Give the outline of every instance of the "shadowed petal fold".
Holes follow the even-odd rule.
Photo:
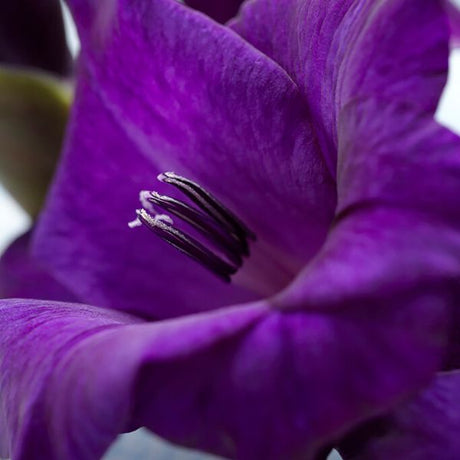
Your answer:
[[[348,209],[365,205],[374,205],[385,204],[426,214],[428,221],[435,219],[442,220],[458,230],[459,225],[457,204],[453,197],[460,193],[460,137],[438,124],[428,114],[417,111],[410,106],[383,99],[367,99],[349,104],[341,113],[339,124],[340,137],[338,171],[338,215],[346,213]],[[368,118],[368,113],[379,113],[378,117]]]
[[[154,189],[167,195],[172,191],[154,180],[158,173],[172,171],[195,180],[241,217],[257,235],[259,244],[271,258],[267,264],[282,261],[300,268],[308,261],[324,241],[336,204],[335,186],[324,163],[310,124],[308,111],[295,84],[281,68],[230,30],[175,1],[96,2],[70,1],[80,31],[82,49],[79,85],[61,166],[37,231],[35,245],[36,253],[61,281],[77,291],[88,302],[104,306],[121,307],[155,317],[175,316],[199,309],[205,309],[252,298],[245,290],[228,287],[142,229],[129,230],[126,224],[133,219],[140,189]],[[171,293],[170,280],[180,280],[182,288]],[[169,299],[156,305],[151,307],[151,298]]]
[[[302,0],[254,0],[244,5],[241,13],[232,24],[233,28],[256,47],[280,63],[299,86],[308,103],[315,121],[315,126],[331,170],[335,171],[337,144],[337,119],[342,108],[355,98],[381,97],[398,102],[410,104],[424,111],[434,112],[446,81],[449,46],[449,28],[443,0],[426,0],[421,8],[419,0],[391,0],[380,2],[369,0],[313,0],[306,2]],[[377,113],[368,113],[369,120],[376,117]]]
[[[186,4],[196,9],[205,13],[217,21],[223,23],[235,16],[238,11],[240,6],[243,2],[243,0],[222,0],[218,1],[212,0],[187,0]]]
[[[438,374],[432,385],[415,398],[408,401],[397,408],[391,415],[377,419],[368,423],[342,443],[340,452],[345,460],[378,460],[395,459],[422,460],[439,458],[450,460],[456,459],[460,450],[460,440],[458,434],[460,430],[460,370]]]
[[[260,303],[156,323],[144,323],[120,313],[82,305],[21,300],[0,301],[0,324],[1,420],[0,441],[3,455],[12,455],[15,460],[35,459],[37,453],[48,460],[92,460],[100,457],[119,432],[145,426],[171,441],[233,458],[251,459],[312,458],[357,422],[388,409],[427,383],[438,363],[443,340],[442,301],[427,297],[405,300],[404,305],[373,304],[377,312],[370,316],[343,312],[280,312]]]
[[[29,298],[68,301],[77,301],[76,296],[71,293],[53,278],[32,256],[30,252],[30,248],[31,232],[28,232],[14,241],[5,252],[0,259],[0,298]]]
[[[330,304],[331,296],[344,302],[350,296],[393,296],[396,302],[398,293],[411,291],[415,295],[430,284],[441,292],[450,292],[452,297],[460,275],[460,238],[457,200],[453,197],[460,196],[460,138],[435,122],[430,115],[382,98],[358,100],[343,108],[339,123],[338,195],[339,199],[337,215],[328,238],[320,252],[288,290],[302,305],[309,302],[313,305]],[[366,115],[372,112],[380,115],[370,119]],[[453,296],[449,304],[456,305]]]

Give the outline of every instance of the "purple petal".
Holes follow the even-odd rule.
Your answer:
[[[447,221],[458,229],[460,223],[458,217],[458,208],[455,197],[460,193],[460,137],[434,122],[430,115],[413,110],[405,105],[382,99],[356,102],[342,111],[339,123],[339,140],[338,193],[339,197],[338,212],[343,214],[354,207],[384,204],[417,211],[426,214],[428,219],[439,218]],[[367,117],[371,112],[380,114],[373,118]]]
[[[355,423],[389,408],[428,382],[439,361],[441,323],[432,300],[428,299],[407,300],[404,306],[375,302],[374,307],[383,314],[367,315],[347,315],[342,312],[279,312],[261,303],[157,323],[138,323],[133,319],[118,313],[80,305],[18,300],[2,301],[0,311],[1,401],[2,407],[1,453],[19,459],[39,458],[88,460],[99,458],[119,432],[143,425],[171,441],[234,458],[255,459],[310,458]],[[426,317],[426,308],[433,310],[431,320]]]
[[[31,234],[29,231],[13,242],[0,259],[0,297],[7,298],[28,298],[69,301],[77,301],[76,297],[54,279],[40,265],[37,261],[33,259],[30,253],[30,240]]]
[[[189,6],[205,13],[212,18],[217,21],[223,23],[227,21],[236,15],[243,0],[221,0],[217,1],[213,0],[187,0],[186,3]]]
[[[254,0],[245,4],[240,15],[233,24],[233,28],[256,47],[280,63],[299,86],[308,103],[316,122],[315,127],[331,169],[335,171],[337,147],[339,140],[337,136],[337,121],[340,110],[352,100],[371,97],[382,97],[416,106],[424,111],[434,112],[446,80],[448,64],[449,29],[442,0],[425,0],[421,8],[419,0],[393,0],[382,2],[367,0],[314,0],[307,2],[300,0],[273,1],[269,0]],[[377,117],[377,113],[368,113],[369,118]]]
[[[431,289],[434,297],[447,295],[449,305],[455,305],[457,284],[460,277],[460,224],[456,197],[460,195],[460,138],[437,124],[429,114],[421,114],[402,105],[381,99],[360,101],[350,105],[342,112],[339,127],[340,138],[338,176],[338,193],[339,199],[337,215],[326,243],[313,262],[309,264],[284,295],[300,305],[333,305],[332,299],[339,303],[356,298],[387,298],[399,302],[400,296],[410,292],[422,294],[424,289]],[[372,112],[380,114],[371,120],[365,116]]]
[[[451,28],[451,36],[453,45],[457,47],[460,46],[460,8],[457,3],[452,0],[446,0],[446,7],[449,17],[450,24]]]
[[[460,428],[460,370],[447,373],[440,373],[431,386],[418,396],[402,405],[389,416],[383,417],[363,426],[360,431],[349,437],[343,444],[340,451],[344,459],[369,460],[400,459],[415,460],[438,459],[456,459],[460,451],[460,439],[458,435]]]
[[[158,173],[171,170],[195,180],[221,200],[256,232],[260,250],[265,258],[262,268],[281,264],[290,276],[308,261],[323,242],[336,205],[335,186],[323,162],[310,126],[308,112],[296,87],[283,70],[231,31],[173,0],[138,1],[134,7],[125,2],[113,3],[99,10],[90,2],[71,2],[82,39],[81,75],[63,161],[37,233],[36,252],[58,278],[88,302],[163,317],[226,305],[255,297],[244,290],[226,287],[198,266],[143,229],[129,230],[126,225],[134,216],[140,189],[153,189],[169,194],[172,190],[154,180]],[[171,280],[180,283],[182,289],[171,289]],[[152,303],[154,297],[162,300]]]
[[[0,8],[0,62],[10,64],[40,68],[58,74],[65,75],[70,71],[71,63],[70,55],[67,47],[60,3],[56,0],[49,0],[37,2],[33,0],[15,0],[13,1],[2,1]]]

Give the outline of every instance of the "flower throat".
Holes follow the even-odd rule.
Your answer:
[[[186,178],[171,172],[166,172],[158,175],[158,180],[173,186],[189,198],[195,206],[190,205],[183,201],[167,196],[161,195],[156,192],[144,191],[140,192],[140,200],[143,208],[136,210],[137,219],[129,224],[130,227],[144,225],[165,241],[200,264],[226,282],[230,282],[231,276],[235,274],[242,265],[244,257],[248,257],[250,253],[248,240],[256,241],[256,235],[236,216],[212,195],[196,183]],[[205,239],[206,243],[186,233],[175,226],[173,220],[169,215],[158,213],[157,208],[181,219],[194,229]]]

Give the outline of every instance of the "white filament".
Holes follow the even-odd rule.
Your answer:
[[[142,226],[142,222],[138,219],[140,218],[137,218],[132,221],[128,222],[128,227],[131,228],[135,228],[141,226]]]
[[[144,190],[139,192],[139,199],[141,204],[143,208],[150,212],[152,214],[156,215],[157,213],[153,205],[148,199],[150,197],[151,193],[152,192]]]

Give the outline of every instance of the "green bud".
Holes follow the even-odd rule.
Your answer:
[[[32,217],[36,217],[42,206],[59,157],[72,97],[71,85],[51,75],[41,72],[3,66],[0,70],[0,180],[7,189],[18,202]]]

